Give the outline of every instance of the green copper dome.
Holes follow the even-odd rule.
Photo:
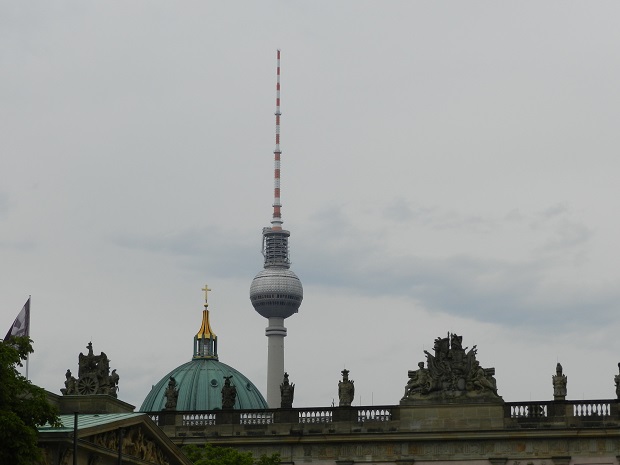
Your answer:
[[[237,396],[234,409],[268,409],[267,403],[259,391],[250,380],[237,370],[215,359],[194,359],[173,370],[161,379],[152,389],[143,402],[139,410],[143,412],[163,411],[167,399],[164,394],[171,376],[177,381],[179,392],[176,409],[178,411],[195,411],[221,409],[222,405],[222,397],[221,392],[225,376],[232,376],[231,383],[236,386]]]
[[[176,411],[194,411],[222,409],[222,389],[226,377],[230,376],[231,382],[236,388],[237,394],[234,409],[268,409],[267,403],[255,385],[240,372],[218,360],[217,345],[217,337],[210,324],[207,296],[210,289],[205,285],[205,301],[201,326],[198,332],[194,337],[194,355],[192,360],[178,367],[167,374],[156,384],[152,388],[139,409],[142,412],[153,412],[163,410],[167,401],[165,393],[172,376],[175,380],[178,393]]]

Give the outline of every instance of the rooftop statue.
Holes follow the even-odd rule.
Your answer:
[[[294,389],[295,385],[289,383],[289,375],[285,372],[282,384],[280,385],[281,399],[281,408],[292,408],[294,393]]]
[[[419,362],[418,365],[419,369],[414,371],[408,371],[409,380],[405,388],[405,397],[414,393],[418,392],[423,394],[427,394],[431,391],[432,381],[430,377],[429,370],[424,367],[424,362]]]
[[[65,395],[76,395],[77,393],[77,381],[75,377],[71,373],[70,369],[67,369],[66,374],[65,388],[60,390],[64,396]]]
[[[616,394],[618,399],[620,399],[620,374],[614,376],[614,380],[616,388]],[[620,363],[618,363],[619,373],[620,371]]]
[[[177,403],[179,392],[178,393],[177,383],[174,377],[170,376],[168,386],[166,389],[164,394],[166,398],[165,410],[176,410]]]
[[[552,375],[552,380],[554,391],[554,401],[563,401],[566,399],[567,391],[567,376],[563,375],[563,371],[561,363],[557,363],[556,368],[556,375]]]
[[[62,395],[92,395],[96,394],[109,395],[117,398],[119,376],[114,369],[110,375],[109,360],[105,353],[101,352],[101,355],[94,355],[91,341],[86,347],[89,350],[87,356],[80,352],[79,357],[78,378],[76,379],[68,368],[66,373],[65,388],[61,389]]]
[[[439,337],[434,340],[433,354],[424,351],[427,357],[426,368],[424,362],[418,362],[418,370],[409,370],[408,375],[409,379],[405,387],[405,392],[400,404],[424,402],[449,402],[460,401],[467,402],[496,401],[501,399],[497,392],[494,368],[482,368],[476,358],[477,349],[474,345],[470,350],[462,347],[462,336],[448,333],[448,337],[444,338]]]
[[[348,376],[349,370],[345,369],[341,372],[343,377],[342,381],[339,381],[338,386],[339,402],[339,406],[351,406],[354,399],[354,383],[351,379],[350,381]]]
[[[224,376],[225,380],[224,385],[221,391],[222,397],[222,409],[233,409],[235,404],[237,394],[236,387],[232,385],[231,380],[232,376]]]

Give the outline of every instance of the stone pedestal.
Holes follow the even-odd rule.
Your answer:
[[[427,431],[438,430],[483,430],[502,429],[504,425],[504,402],[492,404],[428,404],[417,406],[400,406],[400,420],[401,426],[408,430],[417,431],[423,430]]]
[[[159,415],[159,426],[171,426],[175,425],[177,416],[177,414],[176,410],[163,410]]]
[[[221,424],[226,425],[238,425],[240,422],[240,414],[232,410],[222,410],[216,414],[216,424],[219,425]]]
[[[291,409],[278,409],[274,414],[274,419],[275,423],[285,423],[298,424],[298,416],[299,416],[298,412]]]
[[[332,418],[334,422],[357,422],[357,409],[350,407],[339,407],[333,410],[333,416]]]
[[[108,395],[99,394],[89,395],[70,395],[58,396],[49,392],[48,397],[53,404],[58,406],[60,414],[72,414],[76,412],[93,414],[126,413],[134,412],[135,406]]]

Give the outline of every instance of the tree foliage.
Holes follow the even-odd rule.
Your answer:
[[[22,367],[22,363],[33,350],[31,340],[27,337],[14,337],[7,341],[0,342],[0,464],[24,465],[35,463],[40,459],[41,453],[38,447],[37,426],[47,424],[58,425],[58,417],[56,408],[49,403],[44,389],[34,385],[17,371],[17,366]]]
[[[233,448],[214,446],[208,443],[201,447],[194,445],[190,445],[183,447],[183,451],[192,462],[196,465],[280,465],[280,458],[279,454],[273,454],[269,456],[263,454],[259,459],[255,460],[250,452],[240,452]]]

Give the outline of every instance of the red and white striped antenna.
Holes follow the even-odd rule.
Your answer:
[[[278,48],[277,53],[277,73],[276,96],[276,109],[275,113],[276,119],[276,143],[274,151],[274,192],[273,217],[271,222],[273,230],[281,230],[283,222],[281,216],[280,185],[280,162],[281,158],[280,141],[280,117],[281,113],[280,108],[280,51]]]

